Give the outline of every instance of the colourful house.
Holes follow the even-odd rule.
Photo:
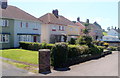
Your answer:
[[[73,27],[76,26],[75,24],[63,16],[62,16],[58,14],[58,10],[53,10],[53,12],[52,13],[48,13],[40,17],[39,20],[42,21],[42,25],[41,32],[42,33],[41,36],[41,41],[44,42],[44,41],[48,43],[63,42],[64,42],[64,37],[66,34],[67,38],[71,38],[68,36],[72,35],[76,35],[74,36],[79,35],[77,34],[79,33],[74,33],[74,31],[76,32],[77,31],[77,27],[75,30],[73,30]],[[73,33],[69,33],[72,32],[73,32]],[[69,29],[70,27],[70,31]]]
[[[22,10],[14,6],[9,6],[11,5],[7,6],[7,8],[5,9],[0,8],[0,9],[2,13],[2,15],[0,17],[0,46],[1,44],[0,48],[12,48],[19,47],[19,41],[35,42],[40,42],[41,28],[40,20],[39,22],[38,19]]]

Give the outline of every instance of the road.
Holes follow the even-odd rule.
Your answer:
[[[94,60],[79,64],[80,65],[75,65],[70,67],[71,70],[70,71],[66,71],[62,72],[61,71],[55,72],[57,71],[52,70],[53,73],[47,75],[52,76],[118,76],[118,52],[113,52],[113,54],[111,54],[97,60]]]
[[[31,72],[29,72],[26,70],[21,69],[14,66],[10,64],[3,62],[0,61],[0,65],[2,65],[2,76],[31,76],[35,74]]]
[[[76,65],[70,66],[70,70],[66,71],[59,71],[51,70],[52,73],[50,73],[46,75],[42,74],[38,74],[32,73],[22,69],[17,68],[14,66],[3,62],[2,65],[2,75],[5,76],[118,76],[118,52],[113,52],[113,54],[111,54],[96,60],[93,60],[86,62]]]

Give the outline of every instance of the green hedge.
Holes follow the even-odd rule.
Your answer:
[[[42,43],[32,42],[19,42],[20,46],[20,48],[30,50],[38,51],[40,49],[50,49],[55,45],[53,44]]]
[[[91,57],[96,56],[101,56],[101,55],[103,52],[103,47],[94,45],[93,44],[87,45],[68,45],[68,44],[63,42],[54,44],[40,43],[24,42],[20,42],[20,47],[24,49],[33,50],[39,51],[37,50],[42,49],[50,49],[51,51],[51,63],[55,68],[59,68],[67,66],[78,63],[91,59]]]
[[[118,51],[118,47],[110,46],[106,49],[113,51]]]
[[[53,47],[51,51],[52,51],[51,58],[52,64],[54,67],[55,68],[59,68],[66,67],[66,63],[68,58],[68,52],[67,48],[68,50],[68,45],[66,43],[62,42],[63,43],[56,43],[54,47]]]

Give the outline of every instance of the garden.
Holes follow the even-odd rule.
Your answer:
[[[53,66],[55,68],[61,68],[70,66],[76,64],[86,61],[93,59],[99,58],[103,56],[104,56],[104,49],[107,49],[109,44],[101,41],[92,41],[92,38],[89,36],[82,36],[80,37],[76,40],[72,38],[71,39],[70,41],[66,42],[59,42],[54,44],[50,44],[43,42],[45,43],[37,43],[33,42],[35,43],[29,42],[20,42],[20,48],[33,51],[38,51],[40,49],[50,49],[51,51],[51,66]],[[109,51],[110,53],[112,52],[110,51]]]

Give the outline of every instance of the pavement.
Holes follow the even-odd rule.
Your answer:
[[[4,63],[0,62],[1,65],[2,63],[2,76],[118,76],[118,52],[113,52],[113,54],[108,55],[99,59],[89,61],[76,65],[70,66],[69,68],[71,69],[67,71],[58,71],[51,69],[51,73],[44,75],[46,74],[37,74],[30,72],[27,71],[16,67],[10,64],[3,62]]]

